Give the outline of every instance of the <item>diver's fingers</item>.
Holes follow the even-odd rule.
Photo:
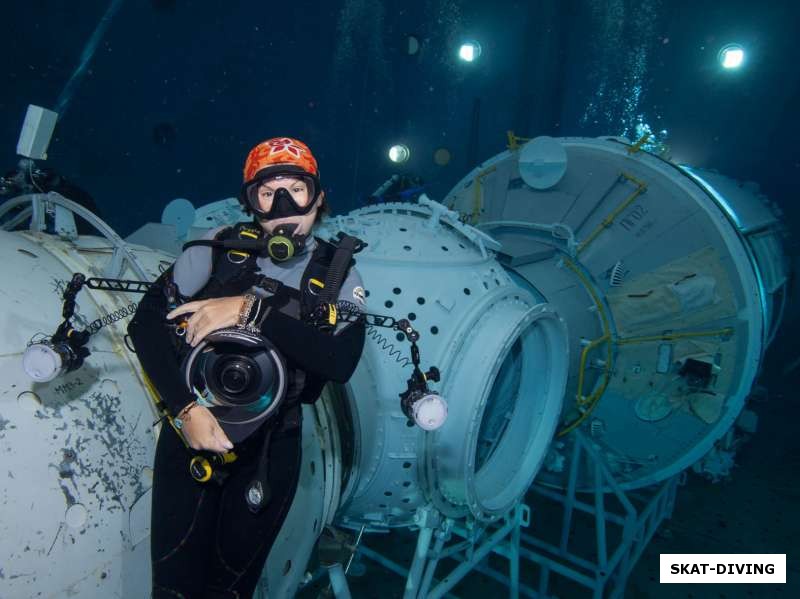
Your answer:
[[[239,313],[239,306],[232,310],[231,306],[239,303],[239,298],[223,298],[216,304],[208,304],[200,309],[191,317],[187,323],[187,342],[195,346],[212,332],[224,328],[233,326],[237,324]],[[236,300],[232,303],[230,299]]]
[[[208,326],[208,319],[201,312],[197,312],[187,321],[186,334],[186,341],[194,346],[195,341],[199,341],[198,333]]]
[[[214,436],[217,441],[222,447],[222,452],[233,449],[233,445],[225,433],[220,426],[216,424],[213,431]]]
[[[194,327],[189,336],[187,336],[187,340],[193,347],[200,343],[209,333],[222,327],[220,327],[209,321],[209,319],[200,320],[200,324]]]
[[[187,322],[187,342],[193,345],[195,345],[211,332],[224,326],[207,307],[201,309],[193,314]]]
[[[206,300],[199,300],[185,303],[177,307],[169,312],[166,316],[167,319],[172,319],[179,315],[183,314],[197,311],[204,304]]]
[[[206,430],[201,439],[196,439],[195,442],[196,448],[193,444],[193,449],[199,449],[217,453],[223,453],[227,451],[224,447],[220,439],[216,436],[213,425]]]

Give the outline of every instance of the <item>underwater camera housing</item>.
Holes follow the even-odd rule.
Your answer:
[[[186,386],[197,395],[199,404],[210,408],[233,443],[242,440],[267,418],[277,411],[286,395],[288,376],[284,359],[271,343],[262,335],[238,328],[226,328],[209,333],[184,359],[182,369]]]

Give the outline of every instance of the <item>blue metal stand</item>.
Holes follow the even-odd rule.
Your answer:
[[[404,599],[454,597],[449,591],[472,571],[479,572],[505,585],[511,599],[521,596],[543,598],[551,596],[551,582],[557,575],[587,588],[587,596],[596,599],[622,597],[631,571],[658,527],[673,511],[679,475],[655,486],[633,493],[622,490],[605,463],[604,458],[581,432],[575,432],[567,489],[559,490],[532,485],[529,496],[535,507],[537,495],[558,504],[561,523],[555,541],[521,532],[530,522],[530,507],[522,503],[498,523],[488,524],[470,520],[454,521],[443,517],[430,507],[420,509],[420,526],[414,558],[410,568],[406,569],[362,544],[358,550],[361,555],[406,578]],[[580,512],[589,516],[584,530],[594,530],[594,542],[587,554],[571,549],[573,520]],[[445,558],[450,558],[460,563],[439,581],[433,579],[439,562]],[[583,467],[593,479],[593,491],[579,494],[576,487]],[[491,568],[486,559],[491,552],[509,560],[508,573]],[[536,579],[535,587],[520,582],[521,566],[526,579]]]
[[[554,543],[524,533],[519,556],[539,566],[538,590],[525,589],[524,595],[534,597],[548,597],[551,575],[559,575],[585,586],[595,599],[623,597],[630,572],[660,524],[672,514],[680,475],[636,493],[623,491],[609,470],[603,457],[582,433],[576,432],[566,491],[555,490],[535,485],[530,490],[535,494],[559,503],[562,516],[558,542]],[[594,527],[595,542],[589,557],[579,554],[570,548],[573,520],[577,512],[588,514]],[[576,488],[582,466],[587,468],[593,480],[593,492],[579,494]],[[609,543],[609,533],[613,533],[616,543]],[[586,496],[591,502],[582,500]]]

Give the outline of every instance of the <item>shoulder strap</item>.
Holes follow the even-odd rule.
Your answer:
[[[320,301],[320,293],[324,290],[326,276],[334,249],[329,243],[317,238],[317,244],[307,265],[301,277],[300,288],[301,319],[305,320],[313,313]]]
[[[326,276],[324,288],[320,296],[321,301],[328,303],[334,303],[338,297],[341,287],[352,265],[354,264],[353,255],[363,249],[367,244],[354,236],[350,236],[340,232],[338,235],[339,240],[329,266]]]
[[[252,283],[252,279],[257,269],[257,256],[254,252],[238,249],[226,249],[222,247],[213,247],[213,255],[212,270],[209,282],[202,291],[203,296],[212,297],[219,295],[223,290],[227,293],[235,293],[245,291]],[[260,236],[260,230],[249,223],[239,223],[220,231],[214,239],[218,241],[224,241],[234,239],[257,240]]]
[[[317,238],[317,245],[307,266],[301,278],[301,315],[304,319],[314,312],[318,305],[323,303],[332,304],[337,300],[342,285],[354,263],[353,254],[366,247],[365,243],[356,238],[340,233],[338,245]]]

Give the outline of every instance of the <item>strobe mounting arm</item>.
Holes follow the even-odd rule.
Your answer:
[[[438,429],[446,420],[448,411],[447,404],[443,397],[428,388],[428,381],[439,382],[442,378],[437,367],[433,366],[425,373],[420,368],[420,352],[417,343],[420,336],[407,319],[397,320],[388,316],[360,312],[351,308],[351,304],[346,304],[341,307],[337,316],[338,320],[348,322],[363,321],[368,325],[396,330],[404,334],[411,344],[411,357],[413,369],[405,391],[399,394],[402,412],[408,418],[409,424],[416,424],[425,430],[430,431]]]

